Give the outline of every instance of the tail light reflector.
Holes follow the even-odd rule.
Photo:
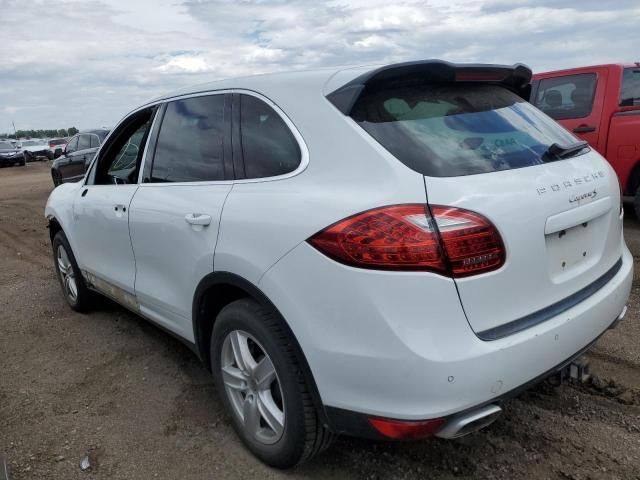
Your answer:
[[[459,277],[495,270],[504,264],[505,254],[503,242],[496,228],[484,217],[471,211],[450,207],[435,206],[430,208],[421,204],[407,204],[390,206],[369,210],[342,220],[317,233],[308,240],[310,244],[336,261],[355,267],[386,270],[412,270],[429,271]]]
[[[381,418],[371,417],[367,420],[379,433],[386,437],[394,439],[414,439],[428,437],[433,435],[441,428],[445,421],[441,418],[421,421],[404,421],[387,419]]]

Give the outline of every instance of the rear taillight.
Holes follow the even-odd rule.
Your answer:
[[[458,208],[437,206],[429,207],[419,204],[410,204],[383,207],[363,212],[336,223],[311,237],[309,243],[328,256],[339,262],[355,267],[385,270],[420,270],[461,277],[494,270],[503,265],[505,257],[504,245],[496,228],[484,217],[476,213]]]

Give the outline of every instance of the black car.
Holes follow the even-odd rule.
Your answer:
[[[24,166],[26,163],[24,154],[21,149],[14,145],[10,142],[6,141],[0,141],[0,166],[5,166],[12,165],[16,164]]]
[[[66,145],[63,154],[53,161],[51,173],[54,185],[56,186],[66,182],[74,182],[83,178],[87,169],[94,157],[97,150],[110,131],[106,129],[95,129],[93,130],[85,130],[77,134],[70,139]]]

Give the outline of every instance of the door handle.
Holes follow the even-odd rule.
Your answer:
[[[597,127],[593,126],[585,125],[581,125],[573,129],[574,134],[575,133],[584,133],[595,132]]]
[[[208,226],[211,222],[212,218],[210,215],[194,213],[185,215],[185,221],[190,224],[196,226]]]

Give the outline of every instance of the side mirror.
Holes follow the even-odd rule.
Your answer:
[[[62,149],[60,148],[56,148],[54,152],[54,159],[60,157],[62,154]]]

